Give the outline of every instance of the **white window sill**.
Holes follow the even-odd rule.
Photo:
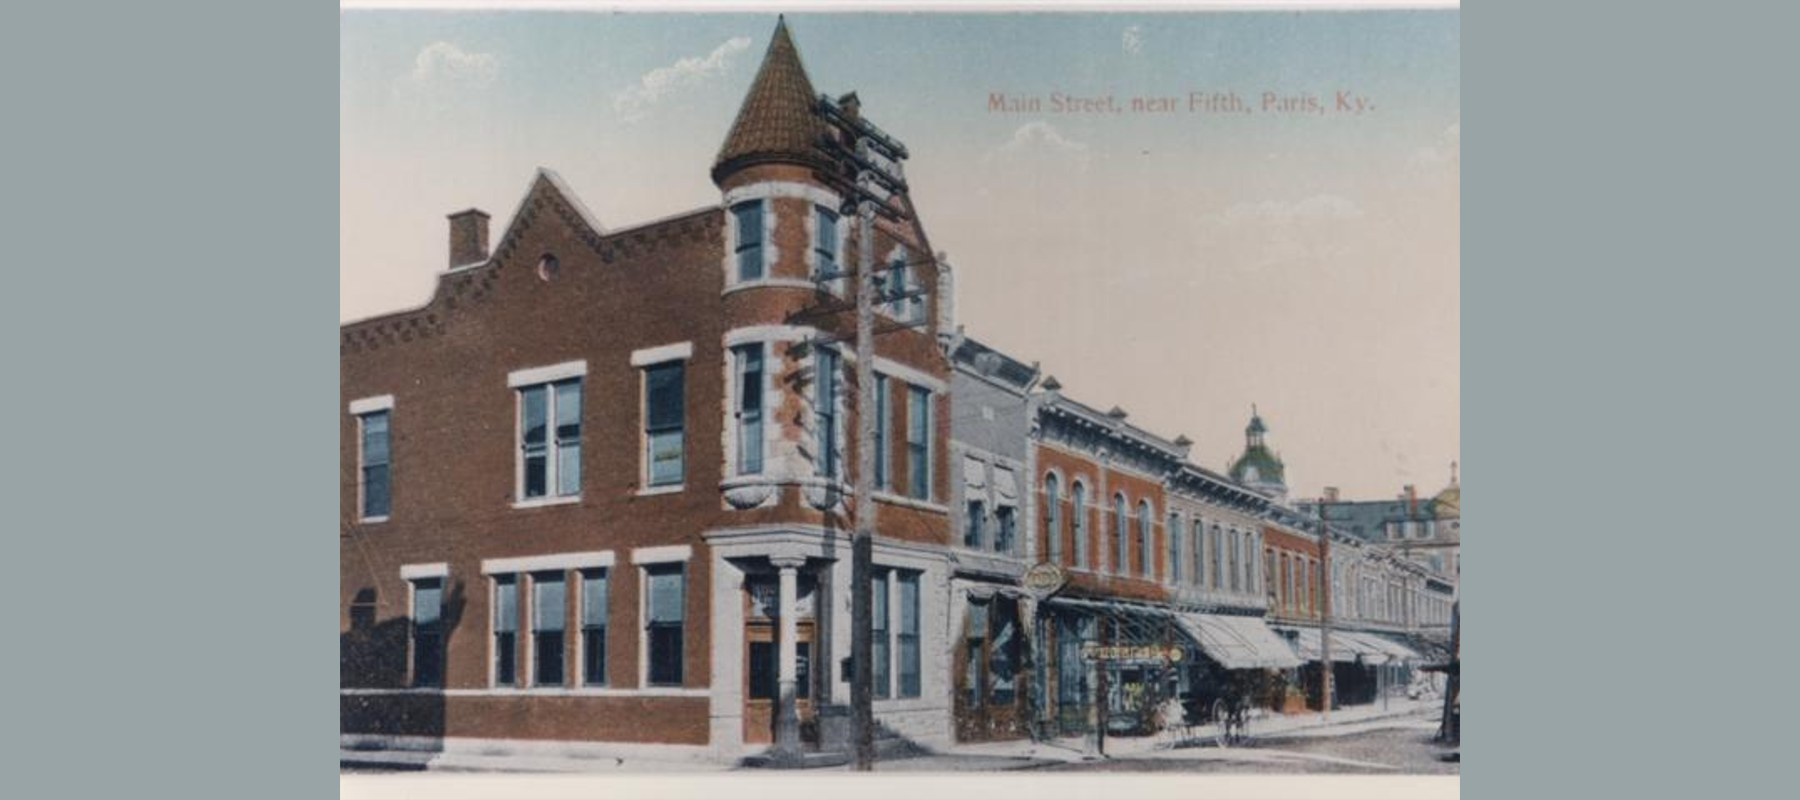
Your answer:
[[[384,514],[383,516],[365,517],[359,519],[359,524],[370,525],[384,523],[390,521],[390,516]]]
[[[745,290],[764,288],[802,289],[810,291],[819,289],[817,284],[810,280],[794,278],[768,277],[755,279],[733,282],[722,291],[722,296]]]
[[[887,492],[875,492],[874,497],[877,501],[899,506],[921,510],[949,514],[949,507],[926,500],[922,500],[903,496]]]
[[[525,509],[576,504],[581,502],[581,495],[574,495],[570,496],[560,496],[528,499],[515,501],[511,506],[515,509]]]
[[[664,485],[646,487],[639,489],[636,493],[637,496],[653,496],[677,493],[685,491],[685,483],[680,484]]]

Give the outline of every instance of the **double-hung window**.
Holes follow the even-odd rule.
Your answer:
[[[1129,538],[1128,530],[1129,520],[1129,508],[1126,498],[1121,494],[1115,495],[1112,532],[1114,548],[1114,573],[1124,575],[1130,573]]]
[[[1087,496],[1084,484],[1078,480],[1072,483],[1072,536],[1074,553],[1073,558],[1074,567],[1087,568],[1089,561],[1089,549]]]
[[[607,649],[606,644],[608,621],[609,595],[608,573],[603,569],[585,571],[581,573],[581,643],[582,683],[589,686],[603,686],[607,684]]]
[[[906,315],[906,295],[909,284],[909,255],[905,247],[900,247],[894,255],[880,282],[889,315],[904,319]]]
[[[764,464],[764,397],[765,389],[764,344],[760,342],[733,347],[734,373],[736,377],[737,471],[739,475],[753,475],[762,473]]]
[[[414,686],[437,687],[443,685],[443,647],[442,614],[443,578],[434,577],[411,580],[412,603],[411,640],[412,682]]]
[[[358,417],[361,443],[361,517],[365,520],[385,519],[391,512],[391,411],[385,409],[362,414]]]
[[[1056,474],[1050,473],[1045,476],[1045,547],[1048,562],[1061,566],[1063,557],[1063,547],[1061,537],[1060,481]]]
[[[647,662],[646,678],[648,684],[658,686],[680,686],[683,682],[684,622],[685,614],[685,575],[683,563],[649,565],[643,569],[647,585],[645,599]]]
[[[930,478],[931,474],[931,392],[924,387],[909,387],[907,443],[909,474],[909,496],[915,499],[928,500],[931,496]]]
[[[1223,538],[1221,527],[1215,524],[1211,531],[1210,542],[1211,568],[1210,587],[1216,590],[1225,590]]]
[[[1016,507],[1006,504],[998,504],[995,509],[995,519],[996,523],[993,544],[993,550],[998,553],[1012,553],[1015,545],[1016,531]]]
[[[982,499],[969,499],[966,503],[964,546],[973,549],[980,549],[983,545],[983,540],[985,517],[985,505]]]
[[[565,647],[566,592],[565,576],[559,572],[532,574],[532,644],[533,686],[561,686],[564,682]]]
[[[1138,512],[1139,544],[1138,550],[1141,561],[1141,573],[1144,577],[1153,578],[1155,574],[1154,556],[1156,551],[1153,541],[1153,511],[1148,501],[1141,501]]]
[[[897,575],[899,620],[898,625],[898,696],[905,698],[915,698],[921,696],[921,652],[920,573],[915,571],[900,571]]]
[[[873,695],[876,699],[889,699],[892,695],[892,646],[891,605],[889,596],[891,571],[883,569],[873,570],[870,583],[871,599],[872,650],[871,667]]]
[[[1205,535],[1205,524],[1203,519],[1197,518],[1192,521],[1190,533],[1191,565],[1192,569],[1188,578],[1190,584],[1198,586],[1204,585],[1205,571],[1205,549],[1204,545]]]
[[[820,477],[834,479],[839,476],[839,456],[838,431],[839,357],[835,350],[822,347],[815,349],[814,409],[815,442],[818,452],[815,460]]]
[[[521,497],[528,500],[553,496],[572,497],[580,494],[582,391],[581,380],[577,378],[549,383],[525,386],[518,388],[520,424],[521,462]]]
[[[731,207],[735,236],[735,253],[737,280],[741,282],[764,278],[764,242],[763,201],[759,199],[739,203]]]
[[[1183,566],[1181,542],[1183,535],[1179,517],[1171,512],[1169,516],[1165,532],[1168,550],[1166,559],[1169,566],[1169,583],[1181,583],[1183,579]]]
[[[645,390],[645,436],[648,485],[653,487],[681,485],[684,475],[685,362],[677,360],[647,366],[644,370]]]
[[[495,575],[492,584],[494,590],[493,609],[493,681],[496,686],[513,686],[517,684],[517,635],[519,619],[519,588],[517,575]]]
[[[839,272],[838,259],[838,235],[839,217],[836,212],[819,204],[814,211],[814,240],[813,245],[815,278],[835,276]]]
[[[890,449],[892,427],[889,394],[890,390],[887,376],[877,373],[875,379],[876,432],[875,437],[875,487],[879,490],[891,490],[890,465],[891,458]]]

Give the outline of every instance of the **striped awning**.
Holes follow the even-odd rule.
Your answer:
[[[1268,627],[1260,617],[1181,612],[1175,614],[1176,620],[1206,655],[1228,669],[1285,669],[1299,666],[1301,662],[1284,640]]]

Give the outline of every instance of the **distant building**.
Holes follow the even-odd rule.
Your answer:
[[[1327,487],[1321,499],[1297,501],[1296,508],[1315,516],[1324,505],[1333,528],[1346,532],[1368,543],[1379,545],[1454,582],[1460,574],[1460,489],[1456,463],[1452,461],[1449,485],[1427,500],[1419,498],[1413,485],[1409,485],[1393,500],[1340,500],[1334,487]]]
[[[1229,474],[1232,479],[1277,500],[1285,500],[1287,496],[1284,465],[1278,454],[1268,448],[1265,438],[1268,429],[1253,405],[1253,416],[1246,430],[1246,444],[1244,453],[1230,466]]]

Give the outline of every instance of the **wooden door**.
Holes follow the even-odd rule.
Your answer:
[[[774,620],[754,620],[746,623],[744,662],[744,738],[748,744],[769,744],[775,741],[775,708],[779,690],[779,626]],[[818,744],[816,714],[812,697],[812,666],[815,661],[815,623],[809,619],[797,622],[796,669],[796,704],[802,743],[813,747]]]

